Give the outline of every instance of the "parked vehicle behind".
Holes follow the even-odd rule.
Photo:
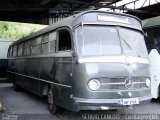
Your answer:
[[[156,99],[159,97],[160,97],[160,17],[156,17],[148,19],[147,19],[143,21],[143,28],[146,33],[147,33],[146,42],[147,47],[149,55],[151,66],[151,89],[152,97]]]

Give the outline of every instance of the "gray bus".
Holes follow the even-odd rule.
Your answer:
[[[123,108],[132,107],[132,106],[146,103],[151,100],[150,81],[150,66],[141,24],[140,20],[136,17],[130,15],[117,13],[98,11],[88,11],[72,16],[61,21],[14,43],[10,46],[8,55],[9,61],[9,67],[8,71],[11,78],[12,77],[15,88],[21,87],[31,92],[40,96],[48,95],[48,100],[49,110],[54,114],[58,112],[62,108],[64,108],[72,111],[89,110],[103,110]]]

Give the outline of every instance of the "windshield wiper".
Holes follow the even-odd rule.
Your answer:
[[[138,57],[140,57],[140,53],[131,47],[129,43],[124,39],[120,33],[120,31],[118,27],[117,28],[117,29],[119,33],[120,38],[126,43],[128,47],[138,55]]]
[[[140,56],[139,52],[138,52],[130,46],[128,42],[120,35],[120,38],[122,38],[122,40],[126,43],[128,47],[138,55],[139,58]]]

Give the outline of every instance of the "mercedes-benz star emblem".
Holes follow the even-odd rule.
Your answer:
[[[125,87],[128,89],[132,89],[133,87],[133,79],[130,77],[129,77],[125,79]]]

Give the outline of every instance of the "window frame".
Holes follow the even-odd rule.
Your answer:
[[[48,33],[41,36],[41,52],[39,53],[44,54],[49,54],[50,52],[50,47],[49,49],[50,45],[49,43],[50,43],[49,41],[49,37],[50,33]],[[43,52],[43,44],[45,44],[48,43],[48,52]],[[45,36],[48,36],[48,41],[43,41]]]
[[[13,51],[12,55],[13,57],[17,57],[17,52],[18,50],[17,49],[18,47],[16,43],[14,46],[13,44]],[[14,52],[16,52],[15,56],[14,53]],[[16,46],[16,50],[14,50],[15,48]]]
[[[68,27],[63,27],[58,29],[57,30],[57,38],[56,47],[57,45],[56,49],[56,53],[63,52],[69,52],[73,51],[73,36],[70,28]],[[71,49],[69,50],[59,50],[59,32],[62,31],[68,31],[69,35],[70,33],[71,45]]]
[[[57,48],[57,35],[58,37],[57,33],[58,34],[56,30],[52,31],[49,33],[49,53],[55,53]],[[57,34],[55,36],[55,40],[54,39],[50,40],[50,35],[53,34],[53,33]],[[52,42],[55,41],[54,43],[54,51],[51,51],[51,42]]]
[[[24,47],[24,43],[22,42],[18,44],[17,47],[17,56],[24,56],[23,55],[24,49],[23,49]],[[21,51],[22,53],[19,55],[19,50],[23,50]],[[19,49],[20,45],[23,45],[21,47],[23,48]]]
[[[11,55],[12,49],[11,51],[12,47],[13,46],[9,46],[7,57],[9,58],[12,57]]]
[[[13,57],[13,46],[11,46],[11,57]]]
[[[31,40],[26,40],[28,41],[24,41],[23,54],[25,56],[27,56],[31,54]],[[29,54],[28,51],[26,55],[25,53],[25,50],[28,49],[29,49]],[[26,42],[28,44],[29,42],[29,46],[25,46]]]
[[[38,37],[36,37],[30,40],[31,44],[30,42],[30,55],[40,55],[41,53],[42,48],[41,50],[42,46],[42,36],[38,36]],[[39,52],[37,53],[33,53],[32,51],[33,47],[35,47],[39,45],[40,47]],[[40,38],[40,43],[36,44],[38,43],[33,44],[32,42],[35,41],[37,42],[38,38]]]

